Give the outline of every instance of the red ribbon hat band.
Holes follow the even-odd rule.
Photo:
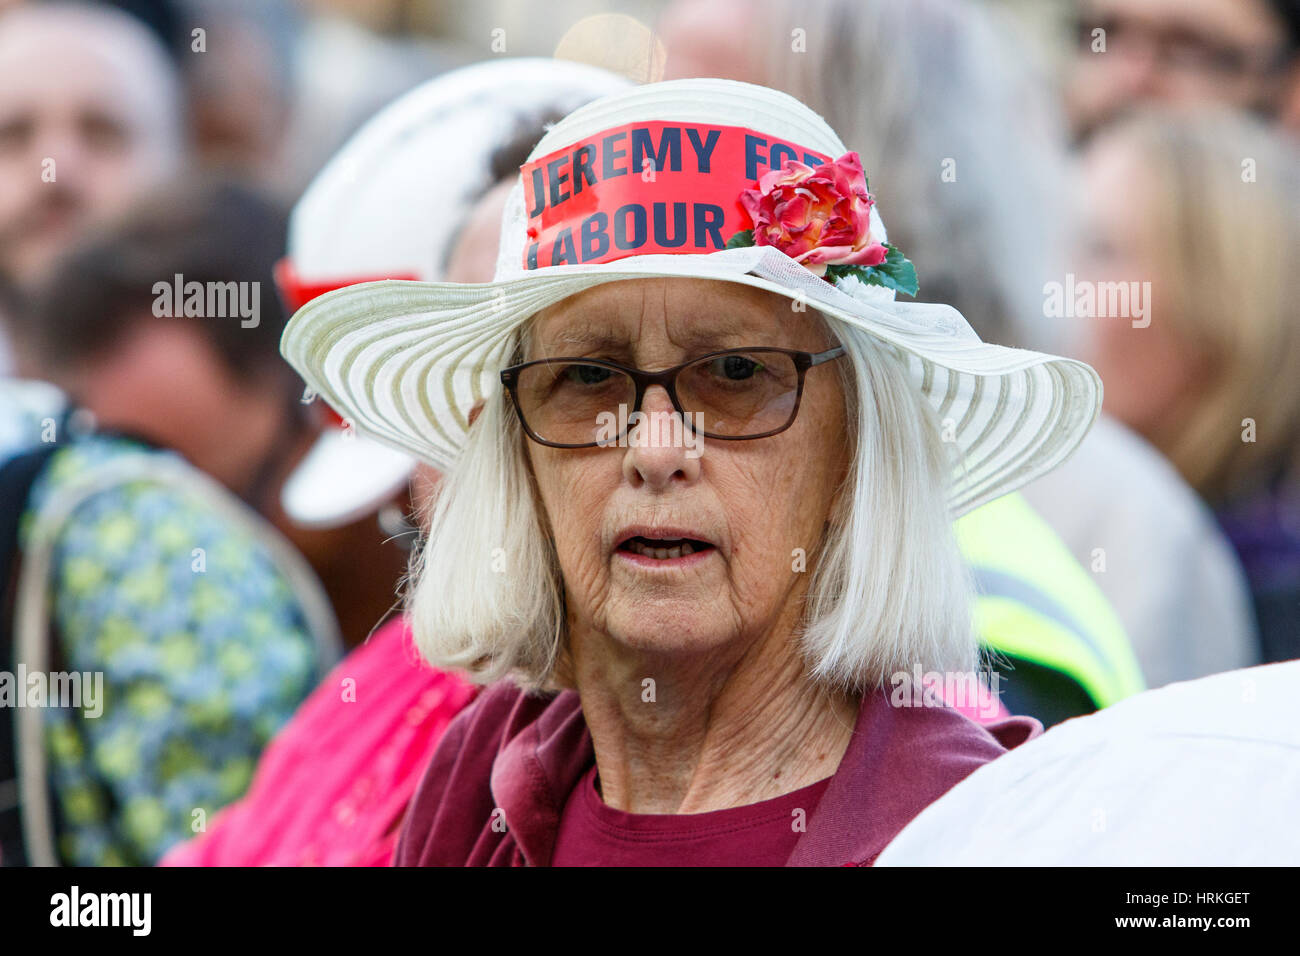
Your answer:
[[[286,255],[273,265],[273,276],[282,299],[289,313],[296,312],[309,302],[321,295],[350,285],[386,279],[418,280],[418,276],[412,273],[395,272],[391,274],[321,280],[306,280],[298,272],[291,258]],[[349,422],[337,410],[322,400],[318,404],[323,413],[323,425],[340,430],[347,429]]]
[[[527,227],[523,266],[529,270],[559,265],[604,263],[629,256],[655,254],[706,254],[722,250],[734,235],[754,226],[739,197],[763,175],[795,162],[811,168],[831,162],[825,153],[743,127],[661,122],[632,123],[604,130],[525,164],[521,169]]]
[[[309,302],[319,296],[346,286],[385,279],[419,280],[419,276],[412,272],[399,272],[310,280],[304,279],[298,272],[291,258],[287,256],[274,263],[273,278],[289,313],[296,312]]]

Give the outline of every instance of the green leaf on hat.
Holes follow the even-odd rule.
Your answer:
[[[737,233],[730,238],[724,247],[728,249],[733,248],[749,247],[754,245],[753,230],[744,230]]]
[[[918,279],[913,263],[904,256],[896,247],[886,243],[887,256],[884,262],[877,266],[839,265],[828,265],[825,274],[826,278],[833,281],[846,276],[853,276],[865,284],[878,286],[915,296],[919,289]]]

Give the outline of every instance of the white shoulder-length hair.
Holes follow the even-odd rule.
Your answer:
[[[975,666],[977,650],[971,622],[972,577],[957,548],[947,504],[953,446],[943,443],[935,413],[906,375],[904,359],[889,345],[825,316],[828,331],[845,347],[846,358],[835,362],[846,407],[850,470],[836,497],[821,543],[806,559],[811,579],[798,640],[812,681],[859,692],[881,685],[895,673],[932,670],[967,673]],[[456,467],[446,475],[428,516],[426,543],[413,564],[407,598],[413,633],[423,655],[433,666],[463,670],[475,682],[488,683],[506,676],[529,688],[558,687],[557,665],[565,645],[565,592],[557,556],[539,500],[524,447],[525,437],[503,387],[488,396]]]

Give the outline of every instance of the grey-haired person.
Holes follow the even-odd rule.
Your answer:
[[[576,109],[534,148],[507,203],[495,282],[476,285],[394,282],[357,285],[321,296],[293,317],[281,348],[310,384],[365,431],[440,467],[445,475],[409,600],[414,632],[426,658],[491,686],[450,725],[411,804],[396,862],[426,865],[867,865],[911,817],[974,769],[1038,732],[1036,720],[1015,717],[981,726],[949,707],[935,682],[961,682],[977,671],[968,574],[953,539],[952,518],[1037,476],[1066,458],[1094,422],[1101,382],[1084,363],[982,343],[954,308],[899,300],[915,287],[915,270],[888,238],[859,162],[820,117],[792,98],[761,87],[715,79],[649,84]]]

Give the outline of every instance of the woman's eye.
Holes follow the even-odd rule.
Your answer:
[[[746,356],[734,355],[717,357],[711,364],[711,373],[735,381],[750,378],[763,368],[762,364]]]
[[[592,365],[571,365],[564,371],[562,378],[567,382],[583,385],[591,385],[603,383],[608,380],[612,372],[604,367]]]

